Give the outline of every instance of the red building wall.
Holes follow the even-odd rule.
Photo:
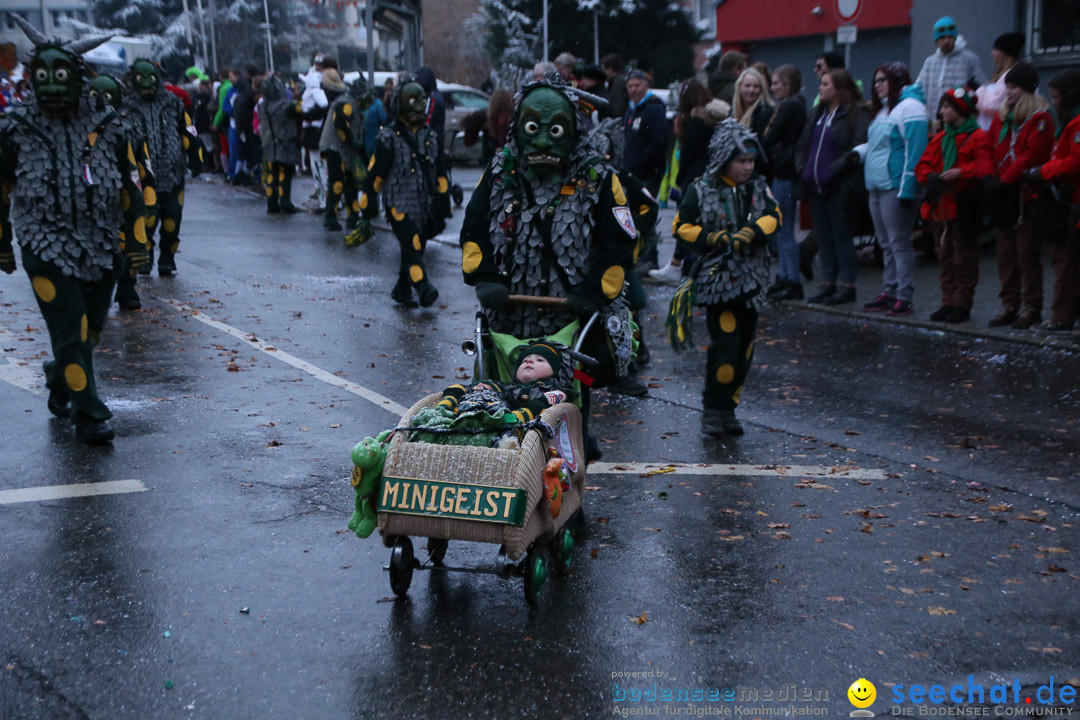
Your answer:
[[[729,45],[745,42],[830,33],[834,33],[841,23],[834,9],[836,0],[725,0],[716,7],[717,42]],[[861,30],[911,26],[912,0],[861,0],[861,8],[853,23]],[[820,15],[813,12],[815,7],[821,7]]]

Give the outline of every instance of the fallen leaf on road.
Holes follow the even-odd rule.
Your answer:
[[[1013,506],[1006,504],[998,504],[989,506],[989,510],[996,512],[1010,512],[1013,510]]]
[[[774,529],[785,529],[790,527],[790,524],[784,523],[769,523],[767,526]]]
[[[640,626],[648,622],[647,614],[643,612],[638,616],[631,616],[629,619],[630,622],[633,622]]]
[[[775,539],[783,539],[788,540],[792,538],[789,532],[783,531],[779,531],[771,536]]]
[[[744,535],[729,535],[721,538],[722,540],[727,541],[740,541],[744,539]]]
[[[917,592],[913,589],[904,587],[899,587],[898,589],[903,593],[909,595],[913,595]]]
[[[860,432],[855,430],[849,429],[844,429],[844,434],[848,435],[857,436],[863,434]]]
[[[1069,552],[1067,549],[1059,547],[1037,547],[1037,550],[1041,552],[1055,554],[1068,554]]]
[[[594,559],[597,558],[598,554],[598,550],[597,548],[593,548],[590,552],[590,557]]]
[[[603,524],[605,524],[609,522],[609,518],[605,517],[597,517],[597,522]]]
[[[850,630],[856,630],[855,626],[851,625],[851,624],[833,619],[833,623],[834,622]]]
[[[667,467],[648,471],[640,475],[642,477],[649,477],[662,474],[673,473],[676,471],[676,467]]]
[[[329,426],[332,429],[340,428],[342,424],[338,423],[334,423]]]
[[[1062,573],[1067,571],[1067,569],[1059,566],[1055,564],[1050,564],[1047,569],[1047,573],[1043,574],[1052,573]]]
[[[937,606],[935,607],[928,607],[927,610],[930,615],[940,616],[952,614],[956,614],[957,611],[952,609],[948,609],[942,606]]]
[[[842,596],[829,596],[828,598],[827,596],[827,601],[832,602],[844,602],[845,598]]]
[[[1026,521],[1034,523],[1041,523],[1045,522],[1045,517],[1036,515],[1022,515],[1018,516],[1019,521],[1020,520]]]

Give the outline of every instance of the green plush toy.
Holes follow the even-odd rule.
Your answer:
[[[377,526],[376,503],[387,451],[387,444],[391,431],[387,430],[374,437],[368,437],[356,444],[352,451],[351,455],[354,466],[350,480],[355,492],[355,508],[347,527],[361,538],[368,538]]]
[[[345,236],[345,243],[346,247],[353,248],[358,247],[368,241],[373,236],[373,229],[372,222],[368,219],[360,219],[356,227]]]

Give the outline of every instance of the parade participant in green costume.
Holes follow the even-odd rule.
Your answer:
[[[25,20],[12,14],[35,47],[28,65],[35,96],[24,104],[12,107],[0,119],[0,271],[10,274],[17,268],[10,239],[17,235],[21,248],[21,259],[49,331],[54,359],[45,363],[46,385],[49,389],[48,408],[54,415],[73,419],[77,438],[89,443],[108,442],[115,435],[106,422],[112,415],[97,394],[91,355],[107,316],[122,253],[128,255],[133,268],[146,261],[147,250],[141,190],[133,179],[139,177],[135,157],[117,113],[84,95],[86,68],[79,54],[107,41],[107,37],[68,42],[51,41]]]
[[[324,123],[319,146],[327,164],[327,190],[324,221],[324,229],[340,231],[341,227],[337,219],[337,209],[339,201],[344,198],[346,209],[346,227],[351,230],[356,227],[360,217],[360,208],[357,197],[366,174],[367,153],[363,141],[364,111],[371,102],[367,81],[360,75],[347,86],[347,91],[330,106],[327,119]]]
[[[475,287],[480,304],[487,308],[492,330],[523,338],[549,336],[576,319],[601,309],[621,295],[628,268],[632,265],[637,233],[623,186],[616,172],[595,149],[581,129],[572,88],[553,82],[530,82],[518,95],[506,145],[485,171],[467,207],[460,238],[465,283]],[[567,298],[566,308],[542,308],[508,303],[510,293]]]
[[[133,91],[126,101],[133,124],[146,141],[151,169],[155,177],[160,222],[148,227],[148,236],[151,242],[151,261],[140,272],[148,274],[153,261],[153,235],[160,223],[160,245],[157,264],[159,275],[168,277],[176,271],[175,256],[179,246],[179,233],[183,209],[186,168],[191,170],[193,177],[197,177],[202,167],[202,146],[180,99],[161,85],[161,68],[151,60],[139,59],[132,64],[129,80]]]
[[[90,81],[90,97],[117,111],[126,128],[128,141],[133,150],[138,170],[138,185],[141,186],[145,208],[144,217],[146,227],[152,227],[157,221],[156,189],[153,176],[147,168],[147,152],[146,143],[130,120],[128,108],[123,104],[123,88],[119,81],[108,75],[99,75]],[[115,299],[121,310],[135,310],[141,308],[141,301],[135,288],[137,269],[133,268],[125,255],[125,262],[118,276]]]
[[[779,227],[782,220],[777,203],[763,176],[755,172],[755,161],[762,153],[757,137],[733,118],[717,125],[709,145],[709,159],[705,174],[688,186],[672,224],[675,236],[689,243],[696,257],[689,277],[680,285],[672,299],[668,318],[669,338],[676,350],[693,345],[689,330],[694,306],[705,306],[709,335],[703,401],[702,432],[710,436],[741,435],[744,430],[734,415],[751,362],[758,314],[754,304],[769,284],[769,239]]]
[[[300,161],[300,148],[298,140],[298,119],[301,115],[300,101],[290,102],[286,96],[284,83],[279,77],[269,76],[261,86],[262,97],[259,104],[260,133],[266,170],[267,213],[272,214],[279,212],[289,214],[297,213],[297,209],[291,201],[291,185],[296,166]]]
[[[427,97],[422,87],[412,78],[408,78],[396,88],[387,113],[394,120],[380,131],[373,149],[359,204],[364,219],[346,239],[348,245],[355,246],[365,242],[372,234],[370,219],[378,215],[379,193],[383,193],[383,205],[401,251],[398,279],[391,293],[392,299],[408,307],[416,307],[417,303],[413,298],[413,287],[419,296],[419,306],[428,307],[438,299],[438,291],[429,279],[423,261],[423,253],[427,242],[441,232],[451,214],[449,188],[445,159],[438,155],[438,144],[432,131],[425,124]]]

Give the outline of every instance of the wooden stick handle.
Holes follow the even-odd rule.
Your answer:
[[[566,298],[521,295],[511,294],[508,299],[512,302],[529,305],[558,307],[565,306],[567,302]]]

